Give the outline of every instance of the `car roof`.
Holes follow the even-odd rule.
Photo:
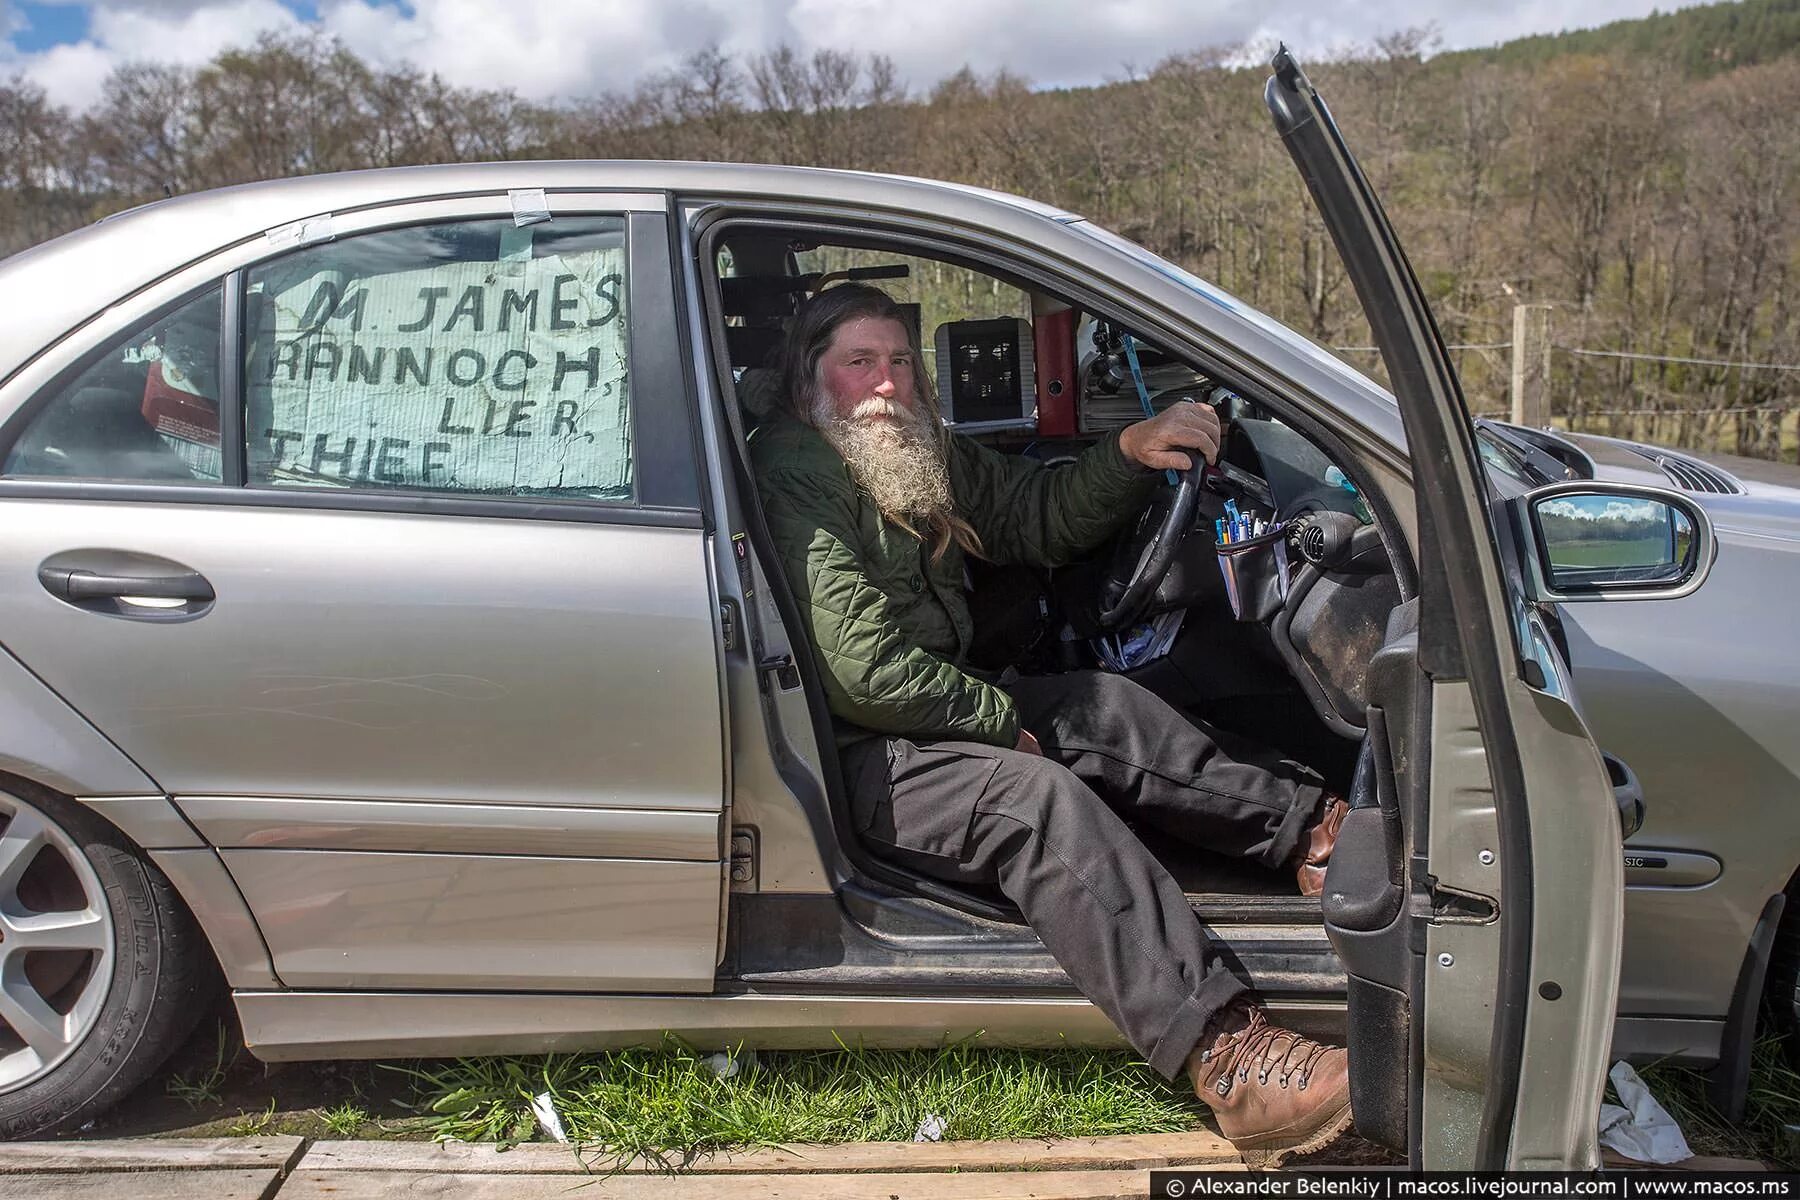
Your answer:
[[[993,223],[995,218],[1073,221],[1074,216],[1024,198],[965,185],[865,172],[755,164],[644,161],[560,160],[410,166],[308,176],[245,184],[173,197],[126,210],[0,261],[0,292],[7,347],[0,350],[0,378],[11,374],[28,356],[93,315],[96,297],[90,288],[68,286],[71,280],[106,280],[108,300],[129,295],[211,253],[305,218],[397,203],[536,188],[552,192],[611,190],[633,192],[728,193],[776,199],[801,199],[901,211],[921,207]]]
[[[921,212],[1044,246],[1054,242],[1078,258],[1118,252],[1085,233],[1089,223],[1065,210],[1014,195],[963,184],[898,175],[785,165],[635,160],[552,160],[394,167],[257,182],[183,195],[129,209],[0,261],[0,382],[11,377],[37,354],[114,303],[219,250],[312,217],[400,203],[540,188],[552,193],[611,191],[832,204],[865,211]],[[1391,396],[1357,371],[1224,292],[1133,247],[1135,262],[1120,261],[1116,282],[1134,275],[1135,291],[1179,304],[1226,344],[1262,344],[1262,356],[1308,390],[1334,395],[1340,410],[1393,446],[1405,444]]]

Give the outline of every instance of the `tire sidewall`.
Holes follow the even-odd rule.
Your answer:
[[[185,998],[169,994],[173,961],[191,941],[178,926],[188,921],[185,913],[158,901],[154,869],[108,822],[75,804],[7,789],[14,797],[34,807],[59,826],[84,855],[100,883],[112,924],[114,954],[107,996],[84,1040],[62,1062],[41,1078],[0,1095],[0,1138],[11,1140],[67,1131],[116,1101],[143,1080],[175,1046],[148,1044],[168,1015],[166,1007]]]

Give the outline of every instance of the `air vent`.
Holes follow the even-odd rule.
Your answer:
[[[1325,531],[1315,523],[1308,522],[1303,528],[1300,535],[1299,545],[1302,555],[1310,562],[1317,564],[1324,558],[1326,538]]]
[[[1647,446],[1628,443],[1626,448],[1658,465],[1676,486],[1691,493],[1742,494],[1745,489],[1732,476],[1713,466],[1692,458]]]

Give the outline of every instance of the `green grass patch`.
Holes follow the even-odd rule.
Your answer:
[[[1800,1167],[1800,1149],[1783,1129],[1786,1125],[1800,1123],[1800,1077],[1784,1055],[1781,1038],[1767,1035],[1754,1048],[1746,1114],[1743,1123],[1732,1125],[1705,1099],[1706,1072],[1667,1065],[1648,1066],[1639,1072],[1655,1096],[1675,1118],[1695,1155],[1761,1159],[1791,1169]]]
[[[472,1059],[410,1070],[419,1088],[418,1105],[433,1135],[441,1139],[519,1141],[539,1138],[530,1098],[548,1092],[570,1139],[621,1154],[678,1155],[723,1147],[912,1139],[928,1115],[942,1118],[945,1140],[1090,1136],[1182,1131],[1196,1127],[1204,1110],[1185,1083],[1169,1084],[1128,1053],[981,1049],[961,1043],[937,1050],[786,1052],[741,1057],[736,1075],[720,1075],[703,1055],[672,1041],[655,1050],[599,1055]]]
[[[270,1071],[243,1052],[235,1037],[202,1028],[161,1078],[103,1119],[106,1135],[207,1137],[281,1133],[317,1138],[429,1138],[506,1143],[546,1140],[530,1109],[531,1098],[547,1091],[569,1137],[614,1156],[646,1155],[672,1161],[706,1150],[795,1143],[910,1140],[928,1115],[942,1118],[946,1140],[1102,1136],[1186,1131],[1209,1123],[1186,1081],[1166,1083],[1128,1051],[1007,1050],[962,1043],[936,1050],[784,1052],[741,1056],[737,1074],[721,1077],[704,1055],[669,1039],[660,1048],[616,1053],[422,1062],[290,1064]],[[1800,1123],[1800,1077],[1788,1063],[1779,1038],[1769,1035],[1756,1044],[1746,1120],[1732,1126],[1705,1100],[1705,1072],[1663,1064],[1641,1069],[1646,1083],[1677,1119],[1696,1154],[1760,1159],[1791,1168],[1800,1167],[1800,1148],[1783,1127]],[[191,1120],[170,1124],[171,1106]]]

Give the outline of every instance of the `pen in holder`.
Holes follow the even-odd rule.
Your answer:
[[[1280,608],[1288,590],[1289,572],[1284,522],[1278,522],[1260,535],[1239,541],[1217,543],[1215,548],[1234,618],[1240,621],[1259,622],[1272,618]]]

